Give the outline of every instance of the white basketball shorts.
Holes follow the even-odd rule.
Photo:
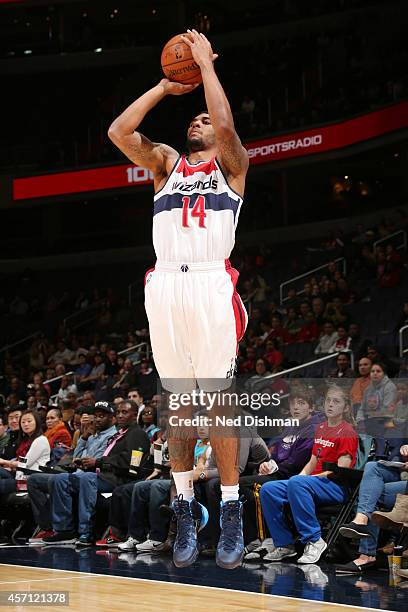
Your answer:
[[[227,260],[202,263],[157,263],[155,267],[147,271],[145,277],[145,305],[149,323],[153,358],[164,388],[173,393],[189,392],[198,387],[206,391],[222,390],[230,387],[235,370],[238,343],[245,333],[248,319],[246,311],[241,299],[236,290],[236,285],[239,274]]]

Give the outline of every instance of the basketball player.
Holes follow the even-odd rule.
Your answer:
[[[208,112],[202,112],[192,120],[187,132],[188,156],[181,155],[168,145],[153,142],[136,130],[147,113],[168,95],[181,95],[192,91],[198,85],[184,85],[164,79],[129,106],[111,125],[109,136],[118,148],[134,163],[152,171],[154,178],[153,242],[157,258],[155,268],[147,273],[145,279],[145,302],[155,363],[164,388],[171,392],[191,391],[197,386],[205,391],[211,390],[207,385],[224,389],[229,387],[234,372],[238,342],[244,334],[247,322],[247,314],[235,287],[238,275],[228,262],[235,238],[235,230],[242,201],[249,158],[236,132],[229,103],[214,69],[215,55],[207,38],[194,30],[188,30],[188,37],[183,37],[201,71]],[[194,499],[193,480],[194,439],[169,435],[169,446],[173,476],[178,494],[173,504],[178,526],[173,555],[175,566],[182,567],[190,565],[198,556],[197,531],[204,527],[208,519],[208,511]],[[218,565],[231,569],[241,564],[243,556],[242,505],[238,495],[238,441],[236,437],[214,436],[211,442],[221,480],[221,532],[216,558]]]

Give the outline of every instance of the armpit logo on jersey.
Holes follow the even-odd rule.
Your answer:
[[[203,181],[205,182],[199,180],[193,183],[194,184],[190,184],[183,182],[177,182],[173,183],[172,188],[174,190],[178,190],[184,192],[192,192],[195,190],[203,190],[208,189],[217,190],[218,184],[218,179],[214,178],[215,177],[210,177],[208,181]]]
[[[152,278],[152,273],[148,273],[150,274],[146,277],[146,282],[145,280],[146,285],[149,283]]]
[[[236,359],[234,359],[231,361],[231,365],[229,370],[227,371],[226,376],[227,380],[229,378],[233,378],[236,373],[237,369]]]

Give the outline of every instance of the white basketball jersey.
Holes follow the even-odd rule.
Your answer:
[[[153,244],[158,261],[188,263],[218,261],[228,259],[235,243],[235,231],[242,202],[242,198],[230,188],[216,158],[207,162],[189,163],[183,155],[177,161],[164,187],[154,195],[153,230]]]

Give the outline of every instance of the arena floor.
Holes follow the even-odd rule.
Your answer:
[[[392,610],[400,612],[408,609],[408,580],[395,585],[390,585],[388,572],[379,570],[362,576],[337,576],[329,565],[300,567],[291,563],[269,564],[247,564],[233,572],[217,568],[213,559],[200,560],[192,567],[180,570],[173,566],[170,557],[121,554],[90,549],[79,550],[69,546],[32,547],[26,546],[0,547],[0,602],[3,603],[3,591],[27,591],[68,592],[70,598],[69,609],[91,612],[95,610],[134,609],[144,611],[198,609],[208,606],[215,612],[250,610],[324,612],[335,607],[339,609],[362,608],[377,610]],[[65,610],[65,606],[48,605],[49,610]],[[10,609],[22,609],[19,605]]]

